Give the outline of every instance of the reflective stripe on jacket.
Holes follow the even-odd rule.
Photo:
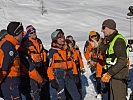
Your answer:
[[[122,35],[118,33],[119,34],[115,36],[113,40],[109,43],[109,46],[106,51],[106,67],[105,65],[104,69],[108,69],[108,68],[112,66],[110,65],[115,65],[117,61],[117,59],[115,55],[113,47],[114,47],[115,41],[119,38],[123,39],[125,41],[127,48],[127,58],[128,56],[129,51],[128,46],[128,42]]]

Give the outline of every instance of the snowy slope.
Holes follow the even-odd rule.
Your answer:
[[[123,34],[126,38],[130,39],[130,22],[128,18],[127,20],[128,7],[133,4],[132,0],[80,0],[43,0],[44,4],[45,10],[47,10],[42,16],[41,11],[42,4],[40,3],[42,0],[4,0],[0,0],[0,29],[6,28],[7,24],[11,21],[19,21],[23,22],[24,27],[25,27],[30,24],[32,24],[37,30],[38,37],[42,40],[44,45],[45,45],[46,49],[49,49],[51,40],[50,35],[54,30],[58,28],[62,28],[65,33],[66,36],[70,34],[74,37],[78,44],[80,48],[81,52],[83,52],[84,43],[88,38],[88,32],[92,30],[96,30],[97,31],[102,35],[101,30],[101,25],[104,20],[108,18],[112,18],[116,21],[119,32]],[[90,97],[92,99],[90,100],[95,100],[95,92],[92,84],[89,78],[90,74],[89,68],[87,66],[85,60],[83,56],[83,60],[86,68],[86,72],[82,78],[83,78],[83,83],[84,87],[83,92],[85,96],[85,100],[89,100]],[[133,64],[133,54],[130,54],[131,62],[132,66]],[[132,37],[133,39],[133,34]]]
[[[48,13],[44,13],[44,15],[41,15],[41,6],[40,1],[42,0],[0,0],[0,19],[1,23],[0,24],[0,28],[4,28],[7,26],[8,22],[13,20],[22,21],[25,27],[29,24],[33,25],[37,28],[39,36],[40,36],[46,45],[50,44],[50,33],[52,32],[57,28],[62,28],[66,34],[66,35],[70,34],[74,35],[75,39],[78,41],[84,41],[87,39],[88,35],[88,31],[93,30],[95,30],[102,34],[100,31],[101,31],[101,25],[103,21],[107,18],[112,18],[116,21],[118,26],[117,27],[119,31],[129,38],[130,33],[129,28],[130,22],[129,24],[129,19],[126,19],[126,15],[128,11],[128,7],[132,4],[131,0],[109,0],[111,1],[105,0],[94,0],[90,2],[89,0],[43,0]],[[44,39],[47,38],[48,40]]]

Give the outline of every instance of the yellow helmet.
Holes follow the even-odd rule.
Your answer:
[[[90,37],[93,36],[97,35],[96,31],[90,31],[89,34]]]

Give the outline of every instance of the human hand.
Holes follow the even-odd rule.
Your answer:
[[[39,84],[39,86],[40,88],[44,86],[48,80],[44,79],[43,79],[42,83]]]
[[[54,79],[50,81],[51,83],[51,87],[57,90],[58,92],[59,86],[58,82]]]
[[[103,75],[101,79],[103,82],[109,82],[109,81],[111,77],[108,73],[107,73],[103,74]]]
[[[90,60],[88,60],[87,63],[88,66],[90,64]]]
[[[83,67],[81,70],[82,75],[83,74],[85,73],[85,69]]]

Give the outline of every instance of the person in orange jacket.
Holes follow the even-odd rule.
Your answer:
[[[82,59],[81,53],[78,46],[77,46],[75,41],[71,35],[68,35],[66,38],[67,43],[68,41],[68,46],[73,53],[75,62],[76,64],[77,69],[79,78],[79,82],[78,83],[76,82],[77,87],[79,92],[81,96],[82,99],[82,86],[81,73],[82,75],[85,71],[84,65]]]
[[[19,87],[20,83],[20,78],[19,80],[20,74],[20,59],[18,51],[18,48],[23,37],[23,26],[21,22],[10,22],[7,27],[7,33],[8,33],[0,42],[0,47],[1,51],[4,51],[0,53],[1,57],[0,64],[1,71],[0,69],[1,73],[1,76],[0,81],[2,93],[4,100],[22,100],[20,93]]]
[[[72,42],[73,48],[76,51],[76,54],[77,54],[77,60],[79,65],[79,68],[78,68],[79,70],[78,71],[83,74],[85,72],[85,68],[84,68],[83,60],[82,59],[81,53],[79,47],[77,45],[74,39],[73,39],[73,36],[69,35],[65,38],[69,40]],[[78,67],[78,66],[77,67]]]
[[[97,61],[95,63],[96,70],[95,68],[96,72],[96,86],[97,94],[99,94],[95,97],[100,98],[101,98],[102,94],[105,94],[107,91],[108,84],[103,83],[101,82],[101,78],[105,71],[104,70],[105,63],[104,58],[105,60],[104,55],[100,49],[99,48],[98,46],[97,50],[96,55],[97,53],[97,59],[96,57]]]
[[[96,55],[97,49],[96,49],[98,46],[98,41],[99,41],[98,37],[99,37],[97,32],[95,31],[90,31],[89,34],[89,38],[86,42],[84,48],[84,56],[87,61],[87,65],[88,64],[91,71],[93,74],[95,71],[95,64],[97,63],[95,63],[97,59],[94,58],[97,58],[97,53]]]
[[[0,42],[7,34],[7,30],[6,29],[2,29],[0,32]],[[2,99],[2,94],[1,87],[0,85],[0,96]],[[0,78],[1,80],[2,72],[2,71],[0,71]],[[3,52],[0,48],[0,56],[2,52]],[[1,59],[0,59],[0,61],[3,61]],[[0,68],[1,70],[1,65]],[[0,62],[1,64],[2,62]]]
[[[94,86],[96,86],[96,90],[98,95],[97,94],[97,98],[100,98],[101,96],[101,84],[100,82],[103,70],[104,63],[103,56],[99,48],[100,47],[98,47],[101,42],[102,41],[100,36],[98,32],[94,31],[90,31],[89,34],[89,39],[86,41],[84,49],[84,55],[87,61],[87,63],[89,66],[92,73],[92,79],[94,83]]]
[[[27,32],[25,36],[21,46],[22,46],[23,50],[24,51],[20,52],[22,56],[22,58],[26,58],[24,59],[22,59],[22,63],[27,67],[29,76],[30,78],[30,83],[31,91],[30,91],[32,95],[30,96],[36,100],[41,99],[39,100],[43,100],[43,98],[48,99],[48,97],[45,97],[45,96],[46,92],[44,95],[42,95],[45,87],[44,86],[46,82],[47,72],[46,73],[47,68],[45,67],[47,67],[46,62],[47,64],[46,60],[47,61],[46,55],[47,51],[45,50],[41,41],[37,36],[36,33],[36,29],[31,25],[30,25],[26,27]],[[27,65],[26,63],[27,60]],[[40,92],[40,97],[39,95]]]
[[[48,55],[49,61],[50,61],[49,66],[47,71],[49,79],[51,83],[51,100],[66,100],[66,97],[64,89],[66,88],[69,93],[71,96],[73,100],[80,100],[80,96],[75,83],[73,79],[73,78],[77,78],[77,72],[76,65],[72,58],[71,53],[72,52],[67,52],[67,46],[65,45],[65,41],[64,32],[63,32],[56,30],[51,35],[52,42],[52,46],[50,50],[49,51]]]

